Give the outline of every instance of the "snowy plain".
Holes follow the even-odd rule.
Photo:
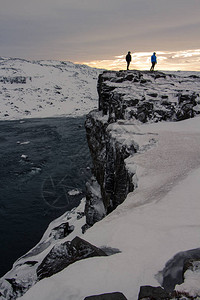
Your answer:
[[[128,143],[131,136],[138,144],[140,149],[137,155],[130,157],[126,160],[127,168],[137,168],[138,186],[116,210],[92,227],[83,235],[80,228],[85,222],[84,218],[77,221],[73,214],[71,221],[75,226],[75,231],[65,239],[70,240],[77,235],[100,248],[108,247],[119,249],[119,253],[106,257],[91,258],[74,263],[67,268],[51,277],[38,282],[20,299],[27,300],[58,300],[62,299],[73,300],[82,300],[87,296],[109,292],[121,291],[130,300],[136,300],[141,285],[160,285],[155,275],[164,268],[166,262],[178,252],[199,247],[200,237],[199,233],[200,225],[200,191],[199,187],[200,173],[200,116],[195,118],[175,123],[166,122],[153,124],[136,125],[131,123],[109,125],[113,135],[117,139],[122,139]],[[63,116],[84,114],[97,106],[96,79],[100,71],[85,67],[79,66],[83,71],[80,76],[76,74],[76,66],[70,63],[46,62],[35,63],[16,61],[19,66],[15,66],[13,61],[10,61],[10,68],[5,68],[3,76],[13,76],[13,69],[22,70],[20,75],[32,78],[25,89],[25,85],[17,86],[17,91],[14,84],[6,83],[1,83],[1,119],[19,119],[29,117]],[[67,213],[50,224],[41,241],[45,241],[51,228],[65,221],[67,217]],[[188,286],[183,284],[182,289],[191,290],[194,283],[194,292],[199,293],[196,289],[196,278]],[[82,212],[84,208],[84,198],[81,204],[74,212]],[[32,252],[29,257],[37,259],[40,254]],[[65,70],[71,69],[71,75]],[[88,72],[93,75],[88,77]],[[60,95],[57,91],[62,91]],[[16,106],[11,102],[15,102]]]
[[[29,61],[21,59],[4,58],[0,58],[0,120],[16,120],[26,118],[30,118],[70,116],[81,116],[87,113],[92,109],[97,108],[97,100],[98,98],[96,86],[97,79],[99,74],[103,70],[88,67],[83,65],[76,65],[70,62],[50,61]],[[22,76],[26,78],[26,83],[12,83],[13,78]]]

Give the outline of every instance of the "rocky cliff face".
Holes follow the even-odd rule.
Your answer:
[[[101,118],[101,112],[92,112],[87,117],[86,124],[87,138],[93,162],[93,173],[100,187],[99,200],[99,205],[102,201],[105,213],[100,216],[103,217],[107,213],[111,212],[115,208],[124,201],[128,193],[134,190],[137,185],[137,180],[134,172],[130,172],[126,167],[125,160],[128,156],[134,154],[137,150],[137,145],[135,144],[127,145],[120,142],[116,138],[112,136],[111,129],[108,122]],[[87,225],[93,225],[88,216],[88,212],[93,206],[93,214],[97,213],[95,207],[94,208],[91,192],[89,196],[87,193],[86,216]],[[93,223],[99,219],[93,218]]]
[[[93,173],[96,179],[95,186],[99,188],[98,196],[91,194],[94,189],[94,178],[91,184],[87,184],[87,200],[85,212],[86,214],[86,224],[83,229],[84,230],[98,221],[124,201],[128,193],[134,190],[137,186],[137,178],[135,170],[129,170],[126,166],[126,160],[130,155],[134,155],[139,149],[139,145],[130,137],[126,137],[122,139],[113,134],[112,124],[118,124],[119,126],[127,122],[139,123],[165,121],[177,121],[193,117],[199,113],[199,94],[200,90],[199,86],[200,80],[198,76],[182,73],[171,74],[158,72],[136,71],[106,71],[98,78],[99,109],[88,114],[85,125],[87,134],[88,143],[92,158],[93,164]]]
[[[119,119],[128,119],[135,118],[142,122],[168,120],[182,120],[192,117],[197,113],[196,108],[196,100],[199,95],[199,90],[198,85],[200,81],[200,77],[193,75],[189,75],[184,77],[177,75],[159,72],[137,71],[121,71],[117,72],[114,71],[110,72],[105,72],[99,76],[98,82],[99,104],[99,110],[103,112],[103,115],[108,115],[108,121],[113,122]],[[191,91],[187,87],[191,85]]]

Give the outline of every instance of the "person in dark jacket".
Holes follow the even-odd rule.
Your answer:
[[[126,56],[127,68],[127,70],[129,70],[129,66],[132,59],[130,50]]]
[[[154,68],[157,63],[157,59],[155,51],[151,57],[151,61],[152,65],[150,71],[154,71]]]

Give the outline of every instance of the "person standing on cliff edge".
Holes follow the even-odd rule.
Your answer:
[[[151,57],[151,61],[152,65],[150,71],[154,71],[154,68],[157,63],[157,59],[155,51]]]
[[[127,70],[129,70],[129,66],[132,59],[130,50],[126,56],[127,68]]]

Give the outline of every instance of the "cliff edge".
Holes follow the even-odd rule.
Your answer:
[[[96,178],[91,180],[91,184],[87,183],[87,198],[85,211],[86,215],[86,224],[83,228],[83,231],[112,211],[126,199],[127,195],[137,187],[137,179],[136,168],[132,167],[128,168],[126,161],[129,157],[137,153],[151,148],[158,140],[156,134],[140,133],[139,124],[150,123],[155,123],[163,121],[178,121],[187,119],[195,116],[200,113],[199,97],[200,89],[199,85],[200,79],[197,75],[188,73],[169,73],[141,71],[105,71],[99,75],[98,83],[97,87],[99,96],[99,109],[88,113],[85,124],[88,143],[93,163],[93,173]],[[94,185],[99,187],[100,193],[92,195],[92,190],[95,190]]]

